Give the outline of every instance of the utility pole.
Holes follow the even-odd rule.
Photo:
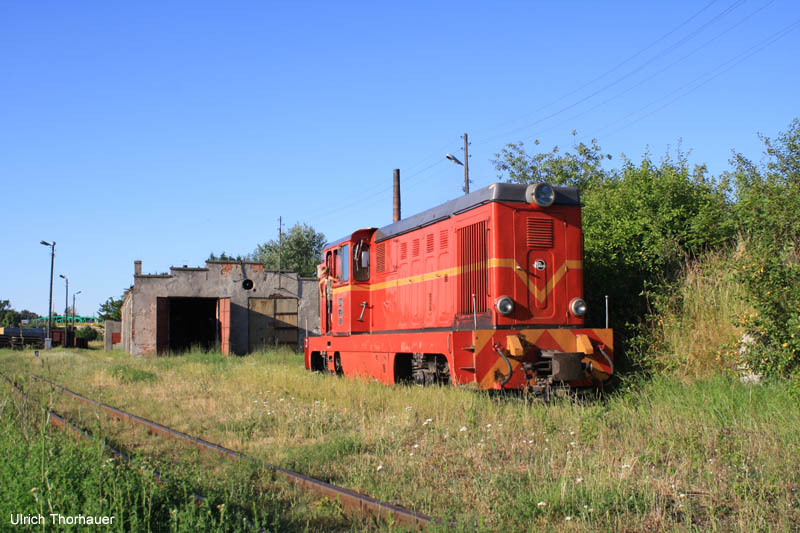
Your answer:
[[[73,344],[75,343],[75,317],[76,313],[75,309],[76,303],[76,295],[81,293],[83,291],[78,291],[73,293],[72,319],[72,326]]]
[[[468,144],[468,134],[464,133],[463,137],[464,141],[464,175],[465,183],[464,190],[465,194],[469,194],[469,168],[468,161],[469,163]]]
[[[69,323],[68,318],[68,306],[69,298],[68,300],[69,292],[69,281],[67,276],[60,274],[59,277],[65,279],[66,285],[65,296],[65,300],[64,323],[64,333],[65,333],[62,347],[68,347],[68,327]]]
[[[282,256],[281,258],[282,252],[282,216],[279,216],[279,239],[278,262],[278,288],[281,288],[282,275],[281,271],[282,267]]]
[[[54,263],[54,251],[56,243],[54,240],[52,243],[41,240],[40,244],[51,247],[51,264],[50,283],[49,302],[48,317],[47,336],[45,340],[45,349],[48,350],[52,348],[52,336],[51,332],[52,324],[52,299],[53,285]]]

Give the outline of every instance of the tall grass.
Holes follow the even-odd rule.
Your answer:
[[[21,369],[36,366],[61,383],[141,415],[277,464],[449,520],[438,529],[464,531],[532,530],[637,531],[654,529],[789,530],[800,521],[800,409],[780,382],[752,388],[722,374],[689,382],[669,376],[632,383],[605,398],[577,400],[566,396],[546,405],[516,397],[492,396],[464,388],[403,386],[389,387],[367,380],[306,373],[300,354],[266,352],[243,358],[208,353],[166,358],[144,359],[94,354],[43,354],[44,364],[24,354],[0,351],[0,366]],[[336,525],[341,513],[335,503],[300,503],[286,509],[294,523],[309,520],[321,528]],[[111,437],[156,457],[175,456],[174,443],[158,445],[155,439],[104,422]],[[111,369],[120,364],[156,375],[156,379],[124,382]],[[59,408],[88,421],[97,415],[56,396]],[[186,461],[202,461],[196,454],[186,456]]]
[[[752,309],[747,300],[744,287],[736,280],[735,271],[739,259],[744,252],[742,247],[736,249],[710,253],[697,260],[687,260],[677,281],[651,298],[654,311],[645,327],[645,336],[652,343],[648,355],[657,370],[675,373],[684,376],[708,376],[719,370],[735,368],[737,362],[724,354],[725,347],[739,340],[742,334],[741,319]]]
[[[254,524],[292,526],[280,519],[285,504],[275,495],[257,493],[250,484],[241,483],[252,475],[240,469],[229,474],[229,481],[239,478],[239,485],[224,483],[204,488],[205,499],[200,503],[195,499],[196,483],[190,480],[199,476],[196,470],[172,471],[167,469],[170,479],[158,481],[153,465],[139,459],[132,465],[109,458],[101,441],[88,442],[74,439],[50,428],[42,411],[21,402],[4,387],[0,394],[0,448],[5,452],[0,466],[0,510],[5,530],[11,530],[9,517],[43,515],[45,527],[21,527],[12,529],[60,530],[79,529],[92,526],[61,526],[50,514],[55,513],[66,517],[85,516],[114,518],[110,525],[101,527],[108,531],[152,531],[156,532],[237,531],[248,529]]]

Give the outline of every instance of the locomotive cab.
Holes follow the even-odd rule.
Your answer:
[[[370,301],[369,283],[370,279],[370,238],[375,229],[358,230],[349,237],[327,244],[323,252],[324,260],[322,265],[327,271],[327,279],[321,281],[320,300],[321,329],[325,334],[336,335],[348,335],[355,332],[365,332],[369,330],[370,317],[369,313]]]
[[[306,368],[373,377],[387,384],[413,379],[419,383],[477,384],[478,388],[521,388],[547,392],[552,384],[567,383],[582,386],[601,383],[613,373],[613,332],[608,329],[584,329],[583,260],[580,201],[577,189],[545,185],[495,184],[389,225],[361,230],[325,246],[323,262],[328,277],[321,281],[321,336],[306,339]]]

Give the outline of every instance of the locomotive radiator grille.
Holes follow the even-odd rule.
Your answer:
[[[526,233],[527,248],[552,248],[554,239],[553,234],[553,220],[549,219],[529,217],[527,220]]]
[[[386,256],[385,243],[381,243],[377,245],[377,254],[376,260],[377,266],[376,270],[380,273],[385,272],[386,262]]]
[[[488,279],[486,235],[486,222],[482,221],[457,230],[460,262],[459,271],[460,276],[458,313],[464,314],[473,313],[473,293],[475,296],[475,313],[487,312]]]

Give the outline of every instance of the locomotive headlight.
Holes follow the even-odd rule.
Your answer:
[[[495,305],[496,309],[501,315],[506,316],[510,315],[514,309],[514,301],[510,297],[506,296],[502,296],[496,300]]]
[[[555,197],[555,191],[549,184],[543,183],[539,183],[537,184],[528,186],[526,190],[526,199],[529,203],[532,202],[541,207],[548,207],[554,203]]]
[[[573,315],[577,317],[581,317],[585,315],[587,311],[587,306],[584,300],[580,298],[574,298],[570,304],[570,310]]]

